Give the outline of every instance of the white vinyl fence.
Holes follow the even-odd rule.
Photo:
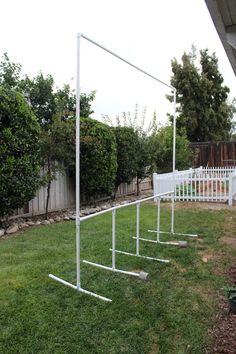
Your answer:
[[[230,206],[233,204],[233,200],[236,193],[236,167],[227,167],[205,168],[201,167],[196,169],[191,169],[183,171],[176,171],[173,176],[173,173],[158,174],[154,172],[153,177],[154,195],[158,194],[167,189],[175,189],[175,200],[180,201],[185,201],[228,202]],[[165,198],[170,200],[170,197]]]

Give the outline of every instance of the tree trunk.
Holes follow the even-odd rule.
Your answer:
[[[141,195],[140,194],[140,182],[138,177],[136,178],[137,184],[137,196]]]
[[[45,213],[45,218],[48,219],[48,210],[50,197],[51,183],[51,169],[50,158],[48,158],[47,161],[47,174],[48,178],[47,191],[46,208]]]

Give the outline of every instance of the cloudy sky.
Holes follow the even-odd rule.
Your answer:
[[[225,79],[225,84],[231,88],[231,97],[236,96],[235,87],[235,76],[217,34],[209,14],[204,0],[65,0],[1,0],[0,40],[0,56],[6,51],[12,61],[21,63],[23,67],[23,72],[32,76],[37,74],[40,70],[45,74],[52,74],[58,87],[67,82],[73,87],[75,86],[76,64],[76,33],[81,32],[138,66],[169,84],[171,73],[171,61],[175,56],[179,61],[184,51],[189,52],[193,43],[198,49],[207,48],[215,52],[219,60],[219,68]],[[96,118],[100,118],[102,114],[114,117],[128,111],[133,112],[135,104],[139,105],[140,113],[145,105],[147,109],[146,121],[150,121],[154,108],[157,112],[159,121],[165,122],[167,112],[171,112],[172,108],[166,101],[165,95],[169,93],[167,89],[115,59],[106,53],[82,39],[81,48],[81,91],[86,92],[93,90],[97,91],[94,107]]]

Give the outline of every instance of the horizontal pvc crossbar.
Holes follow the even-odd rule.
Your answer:
[[[96,46],[107,52],[118,59],[124,62],[130,66],[141,72],[147,76],[151,78],[174,91],[176,91],[176,88],[168,84],[142,69],[128,61],[112,51],[106,48],[102,45],[93,40],[81,33],[78,33],[78,37],[81,37],[90,42]]]
[[[100,268],[114,272],[125,274],[137,277],[140,277],[140,273],[127,271],[122,270],[115,268],[111,268],[113,267],[106,266],[96,263],[85,260],[83,260],[84,263],[92,265],[97,267]]]
[[[138,257],[150,260],[153,260],[165,263],[170,263],[170,261],[169,260],[161,259],[153,257],[145,256],[137,254],[127,252],[118,250],[115,250],[116,253],[118,253],[126,255]],[[109,250],[112,251],[112,249]]]
[[[60,278],[53,275],[54,274],[49,274],[49,277],[69,287],[80,292],[94,297],[107,302],[112,302],[112,300],[110,299],[97,294],[84,289],[80,287],[80,288]]]
[[[181,236],[194,237],[198,237],[198,235],[196,234],[191,234],[179,233],[163,231],[159,231],[160,234],[167,234]],[[159,232],[156,230],[148,230],[148,232],[155,233]]]
[[[162,244],[170,245],[174,245],[178,246],[179,244],[179,242],[175,242],[169,241],[167,242],[154,240],[143,238],[139,238],[139,240],[145,241],[157,244],[157,243]],[[136,237],[134,237],[132,238],[136,239]]]
[[[162,196],[170,194],[174,194],[174,191],[167,191],[169,192],[160,193],[156,195],[141,199],[140,199],[136,201],[121,205],[116,206],[105,210],[100,211],[96,213],[81,217],[80,220],[81,222],[97,216],[123,208],[134,205],[137,205],[138,203],[142,203],[153,199],[162,197]]]

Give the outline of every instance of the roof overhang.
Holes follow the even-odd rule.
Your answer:
[[[232,67],[236,76],[236,0],[205,0],[207,6],[211,16],[216,29],[220,38]]]

